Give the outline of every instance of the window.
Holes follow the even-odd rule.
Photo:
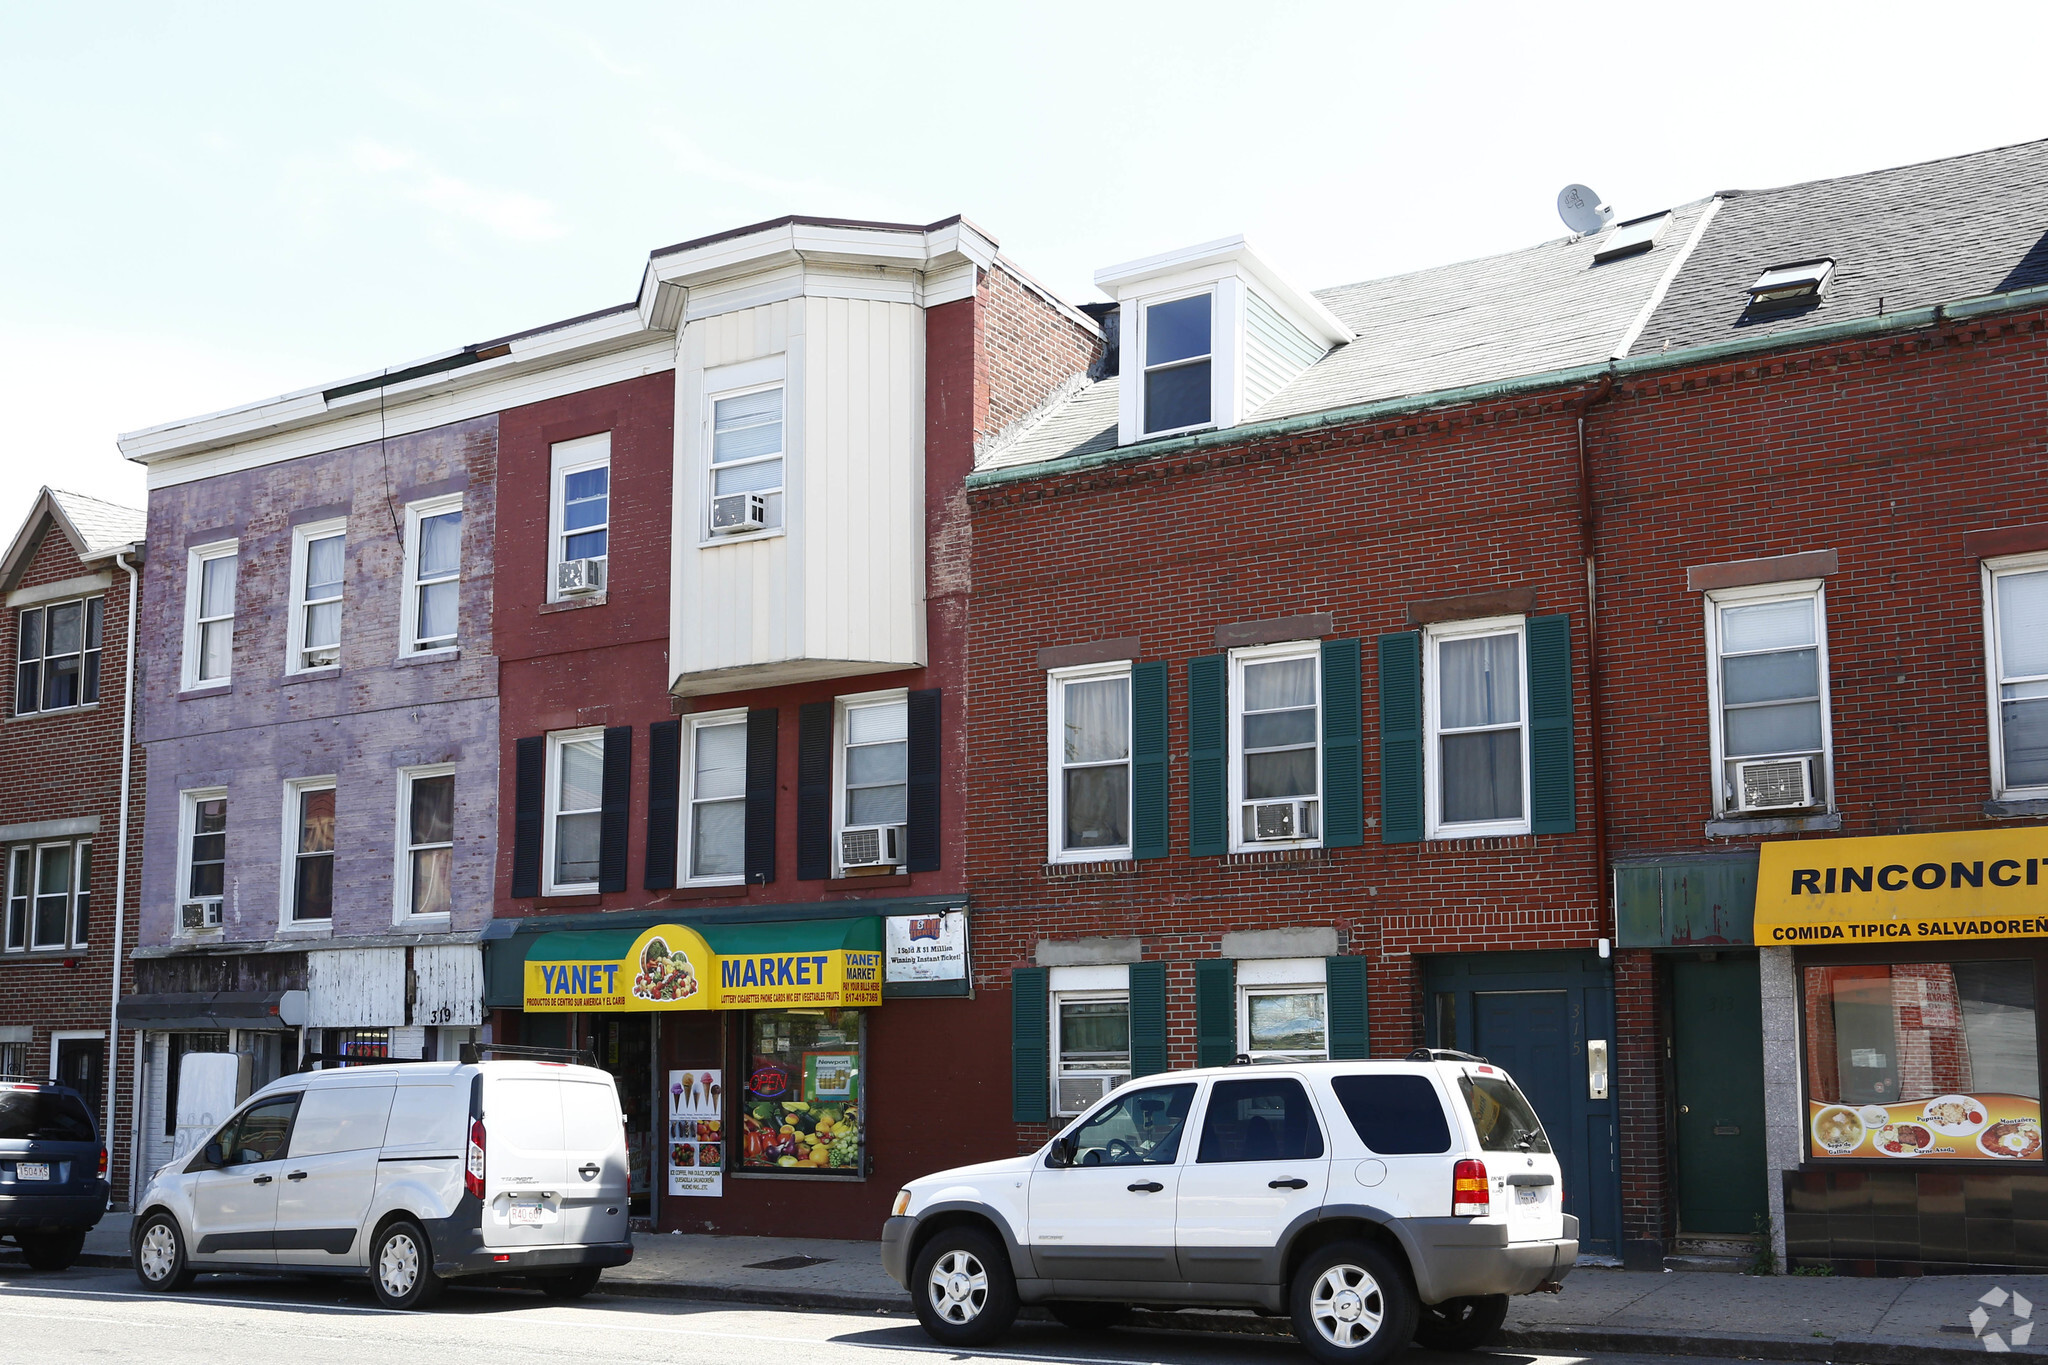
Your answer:
[[[218,926],[221,921],[224,887],[227,793],[220,789],[181,792],[181,866],[178,881],[181,892],[181,931]]]
[[[28,1072],[28,1059],[32,1038],[32,1031],[26,1026],[0,1026],[0,1078],[26,1076]]]
[[[292,604],[288,627],[288,672],[299,672],[338,665],[344,576],[345,520],[337,520],[300,526],[294,529],[291,587]]]
[[[1054,862],[1106,861],[1130,857],[1131,799],[1130,765],[1132,728],[1130,667],[1128,662],[1058,671],[1049,675],[1051,809],[1050,856]]]
[[[234,541],[220,544],[196,547],[189,552],[186,594],[186,634],[184,646],[183,687],[187,689],[221,684],[230,680],[232,661],[232,644],[239,551]]]
[[[1232,653],[1231,797],[1238,816],[1233,825],[1233,847],[1312,846],[1320,841],[1320,656],[1317,644],[1287,644]]]
[[[1206,293],[1144,306],[1144,432],[1149,435],[1208,425],[1212,419],[1211,369],[1212,295]]]
[[[1712,671],[1710,675],[1717,811],[1737,811],[1820,806],[1828,804],[1829,747],[1823,597],[1818,584],[1729,591],[1715,594],[1707,603]]]
[[[902,862],[901,836],[894,836],[894,855],[888,830],[906,823],[908,806],[908,701],[901,693],[878,699],[843,699],[841,714],[842,753],[839,768],[840,855],[843,866]]]
[[[1179,1144],[1197,1087],[1192,1083],[1148,1088],[1122,1095],[1087,1118],[1062,1145],[1071,1153],[1070,1162],[1075,1166],[1171,1165],[1177,1160]]]
[[[285,903],[289,906],[288,923],[326,921],[332,918],[335,849],[336,791],[332,779],[323,778],[286,783],[285,820],[287,840],[285,861]]]
[[[58,1142],[92,1143],[99,1137],[92,1116],[80,1100],[70,1095],[9,1088],[0,1092],[0,1141],[19,1142],[52,1141]],[[4,1066],[0,1066],[0,1074],[8,1074]]]
[[[608,565],[610,432],[555,444],[551,449],[550,539],[548,601],[563,599],[561,565],[580,561]],[[604,582],[601,572],[594,580],[586,575],[584,582]]]
[[[299,1096],[295,1095],[256,1103],[226,1124],[212,1140],[219,1145],[224,1165],[233,1166],[254,1164],[278,1159],[283,1156]]]
[[[687,818],[684,827],[686,880],[727,883],[743,880],[745,869],[745,812],[747,740],[747,714],[743,711],[691,717],[688,724],[689,745],[684,797]]]
[[[779,386],[717,397],[711,400],[710,477],[710,533],[780,527],[783,523],[784,389]],[[759,508],[749,508],[745,494],[760,498]]]
[[[8,952],[82,950],[88,943],[90,908],[91,840],[16,846],[8,860],[7,907],[4,946]]]
[[[1245,985],[1240,987],[1238,1051],[1256,1061],[1305,1061],[1327,1059],[1326,987],[1322,986],[1263,986]]]
[[[1426,761],[1430,837],[1466,837],[1529,832],[1526,671],[1523,660],[1523,624],[1520,618],[1494,619],[1431,629],[1426,638],[1426,703],[1430,749]]]
[[[1332,1077],[1331,1086],[1358,1136],[1373,1153],[1380,1155],[1436,1154],[1449,1151],[1452,1137],[1438,1093],[1428,1076],[1417,1074],[1373,1074]]]
[[[1283,1075],[1253,1079],[1216,1081],[1208,1099],[1197,1160],[1201,1163],[1247,1162],[1314,1159],[1322,1156],[1326,1146],[1305,1090],[1298,1080]]]
[[[1128,994],[1122,993],[1061,994],[1054,1001],[1054,1113],[1067,1117],[1081,1113],[1112,1089],[1129,1079],[1131,1056]]]
[[[19,654],[15,714],[60,710],[97,702],[99,689],[102,599],[95,597],[23,609],[18,616]]]
[[[864,1014],[856,1009],[758,1010],[747,1015],[748,1062],[741,1141],[735,1145],[736,1164],[750,1171],[798,1175],[865,1175],[868,1169],[865,1134],[869,1102],[864,1092]],[[716,1124],[711,1124],[713,1142],[696,1142],[696,1162],[684,1158],[671,1164],[720,1167],[726,1154],[718,1150]],[[700,1121],[685,1137],[707,1138],[706,1126]]]
[[[452,905],[454,774],[452,764],[402,770],[399,783],[400,817],[399,917],[447,915]]]
[[[547,894],[596,891],[598,885],[602,819],[603,731],[599,728],[552,733],[548,737],[548,811],[544,854]]]
[[[457,625],[461,572],[462,508],[460,495],[416,504],[408,507],[405,558],[406,593],[402,609],[403,653],[410,654],[453,649],[458,645]]]
[[[1771,267],[1763,272],[1748,290],[1753,304],[1764,306],[1814,300],[1824,296],[1832,275],[1834,261],[1828,257],[1815,260]]]
[[[1459,1075],[1459,1086],[1483,1150],[1491,1152],[1511,1151],[1549,1153],[1551,1149],[1539,1119],[1519,1089],[1504,1076],[1476,1075],[1468,1072]]]
[[[2048,797],[2048,558],[2037,557],[1985,567],[1990,659],[1993,784],[1995,796]]]

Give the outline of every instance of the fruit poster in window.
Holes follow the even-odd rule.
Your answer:
[[[853,1101],[857,1099],[859,1053],[855,1051],[812,1051],[804,1054],[803,1098],[812,1101]]]
[[[1978,1160],[2041,1161],[2044,1142],[2039,1100],[2030,1097],[1993,1093],[1956,1094],[1884,1105],[1810,1101],[1809,1106],[1810,1155],[1817,1158],[1908,1158],[1922,1160]]]
[[[673,1196],[722,1196],[722,1175],[724,1163],[723,1100],[722,1070],[670,1070],[667,1087],[669,1120],[667,1125],[668,1193]]]

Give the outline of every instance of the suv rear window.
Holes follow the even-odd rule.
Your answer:
[[[1331,1079],[1332,1087],[1359,1138],[1372,1152],[1382,1155],[1430,1154],[1447,1152],[1451,1145],[1451,1134],[1438,1092],[1427,1076],[1412,1074],[1342,1075]]]
[[[33,1140],[91,1142],[96,1139],[93,1124],[87,1111],[78,1099],[70,1095],[52,1092],[0,1089],[0,1140]]]
[[[1460,1076],[1459,1082],[1483,1150],[1550,1153],[1551,1149],[1538,1118],[1519,1090],[1504,1077],[1475,1076],[1468,1073]]]

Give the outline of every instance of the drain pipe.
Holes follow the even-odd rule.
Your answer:
[[[122,951],[124,939],[131,802],[132,756],[135,703],[136,628],[139,581],[136,567],[119,551],[114,561],[128,576],[117,850],[111,973],[107,1088],[105,1110],[107,1119],[103,1134],[111,1154],[116,1112],[121,1035],[117,1012],[122,992]],[[133,1207],[140,1132],[130,1141],[129,1206]],[[140,1046],[138,1042],[137,1066],[139,1079]]]
[[[1600,921],[1610,946],[1616,937],[1615,910],[1612,901],[1607,845],[1607,822],[1604,801],[1604,760],[1602,742],[1601,674],[1599,650],[1597,558],[1595,508],[1587,436],[1587,417],[1590,409],[1613,398],[1614,374],[1611,369],[1594,385],[1569,403],[1575,414],[1577,453],[1577,501],[1580,545],[1585,581],[1587,628],[1587,701],[1589,717],[1592,798],[1597,892],[1601,908]]]

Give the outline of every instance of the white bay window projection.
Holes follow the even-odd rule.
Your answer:
[[[91,841],[81,840],[18,846],[12,850],[9,865],[4,946],[6,952],[72,950],[87,947],[90,915]]]
[[[1428,692],[1433,764],[1429,765],[1432,831],[1466,835],[1528,832],[1527,673],[1523,662],[1524,633],[1520,619],[1509,622],[1478,622],[1432,631],[1429,643],[1433,677]]]
[[[339,521],[295,528],[292,576],[292,613],[289,627],[290,671],[297,672],[338,665],[343,602],[345,524]]]
[[[1237,676],[1232,690],[1235,800],[1238,814],[1234,840],[1239,846],[1314,841],[1320,838],[1320,658],[1317,645],[1289,646],[1277,657],[1270,651],[1233,655]]]
[[[232,543],[192,549],[187,586],[187,629],[184,686],[188,688],[220,684],[230,680],[238,559],[237,546]]]
[[[1762,810],[1818,806],[1826,803],[1827,757],[1826,681],[1822,597],[1817,588],[1788,591],[1776,586],[1767,594],[1724,594],[1709,600],[1708,611],[1714,658],[1716,793],[1723,810]]]
[[[414,769],[401,773],[403,869],[403,912],[412,916],[445,915],[452,905],[454,773],[446,768]]]
[[[1054,861],[1088,861],[1128,857],[1131,844],[1131,677],[1128,663],[1058,671],[1050,674],[1052,727],[1051,769],[1053,776],[1051,850]]]
[[[846,702],[842,708],[843,746],[840,765],[840,859],[842,867],[901,865],[904,860],[903,837],[908,811],[908,700],[900,694],[884,700]]]
[[[604,762],[602,729],[590,729],[549,735],[547,853],[548,892],[596,890],[600,874]]]
[[[1054,1000],[1054,1113],[1059,1116],[1080,1115],[1107,1093],[1131,1077],[1130,1007],[1127,992],[1060,993]]]
[[[455,648],[458,643],[457,624],[461,569],[462,510],[460,497],[419,504],[407,510],[409,523],[406,550],[405,652],[418,653]]]
[[[1144,307],[1144,432],[1149,435],[1207,425],[1212,419],[1212,294],[1204,293],[1184,298],[1150,304]]]
[[[61,710],[98,701],[101,649],[102,599],[94,597],[21,610],[18,616],[18,663],[15,713],[19,715]]]
[[[745,711],[691,718],[686,772],[686,877],[690,881],[737,882],[744,878],[747,735],[748,727]]]
[[[783,387],[776,387],[716,397],[711,402],[709,529],[712,535],[731,535],[781,526],[783,522],[784,448]]]
[[[1998,795],[2048,796],[2048,558],[2038,557],[1988,568],[1991,660],[1994,788]]]
[[[287,868],[290,923],[324,921],[332,918],[334,883],[336,790],[331,781],[288,784],[286,808],[290,846]]]

